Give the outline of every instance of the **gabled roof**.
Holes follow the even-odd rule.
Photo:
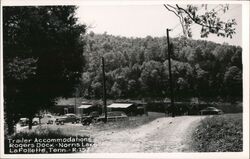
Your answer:
[[[69,106],[73,105],[72,106],[78,105],[76,106],[80,106],[80,105],[88,103],[88,104],[90,103],[84,100],[86,99],[80,98],[58,98],[56,102],[56,105],[62,106],[64,105]]]
[[[127,108],[131,106],[132,105],[134,104],[131,103],[113,103],[113,104],[106,106],[109,108]]]

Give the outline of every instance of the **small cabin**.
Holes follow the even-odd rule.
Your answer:
[[[137,106],[135,104],[131,103],[114,103],[112,104],[107,106],[108,111],[122,111],[124,112],[129,116],[137,115]]]
[[[81,115],[79,116],[83,115],[87,115],[91,112],[93,111],[97,111],[97,107],[93,105],[88,103],[82,102],[83,103],[79,106],[78,106],[76,110],[76,114]]]
[[[97,104],[92,104],[92,102],[86,100],[81,98],[70,98],[64,99],[66,98],[61,98],[56,101],[56,105],[50,110],[51,112],[56,114],[63,115],[68,113],[72,113],[80,116],[84,114],[88,114],[93,111],[99,111],[100,108],[99,107]]]

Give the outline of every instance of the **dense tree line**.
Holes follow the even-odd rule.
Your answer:
[[[109,98],[116,99],[126,98],[137,99],[145,98],[158,99],[163,99],[169,96],[169,77],[167,55],[167,41],[166,37],[154,37],[148,36],[145,38],[130,38],[108,35],[107,33],[101,34],[97,34],[90,32],[84,39],[86,43],[85,50],[86,66],[82,75],[82,81],[79,87],[80,95],[89,98],[102,98],[102,92],[101,56],[105,57],[105,67],[107,83],[107,94]],[[192,40],[184,37],[171,39],[173,53],[171,59],[172,70],[174,85],[175,100],[196,97],[200,99],[208,99],[208,98],[228,100],[234,101],[242,99],[242,48],[238,46],[233,46],[226,44],[218,44],[213,42],[201,40]]]
[[[84,64],[83,51],[83,43],[80,37],[85,33],[86,25],[79,24],[75,15],[76,6],[21,6],[19,7],[3,7],[3,39],[4,85],[4,107],[5,117],[8,128],[9,134],[13,133],[13,127],[20,117],[26,117],[30,119],[29,126],[32,127],[32,119],[36,113],[42,109],[50,107],[54,102],[57,97],[66,97],[71,96],[75,86],[79,81]]]

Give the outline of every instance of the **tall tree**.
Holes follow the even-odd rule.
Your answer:
[[[60,96],[71,96],[73,91],[81,76],[84,62],[83,55],[83,43],[81,40],[81,36],[85,33],[86,25],[78,24],[75,15],[76,6],[40,6],[22,7],[3,7],[3,46],[4,68],[4,87],[5,109],[7,122],[9,133],[13,133],[13,126],[17,121],[18,117],[24,116],[29,118],[29,128],[31,128],[32,123],[32,119],[37,112],[41,109],[49,107],[53,105],[55,99]]]

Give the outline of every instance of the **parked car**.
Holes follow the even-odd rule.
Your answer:
[[[223,114],[222,110],[218,109],[214,107],[208,107],[200,111],[200,114],[203,115],[218,115]]]
[[[111,111],[113,112],[108,112],[107,115],[107,121],[115,121],[128,120],[128,117],[124,112],[120,111]],[[103,113],[101,116],[97,118],[97,121],[105,121],[105,116]]]
[[[52,115],[50,114],[44,114],[42,118],[41,119],[41,123],[44,124],[51,124],[55,123],[56,118]]]
[[[27,126],[29,122],[29,119],[27,118],[20,118],[19,121],[20,126]]]
[[[87,116],[87,114],[84,114],[81,119],[81,123],[84,125],[89,125],[91,123],[95,122],[99,116],[99,112],[97,111],[92,111],[94,112],[90,112]]]
[[[38,125],[40,123],[39,118],[40,117],[34,117],[32,120],[32,124],[34,125]]]
[[[64,116],[60,116],[56,118],[55,122],[58,126],[59,124],[63,125],[65,123],[71,123],[69,122],[74,123],[79,123],[80,122],[80,118],[74,114],[65,114]]]
[[[27,126],[29,123],[29,119],[27,118],[20,118],[19,122],[20,126]],[[33,118],[32,123],[32,125],[38,125],[39,123],[39,119],[40,118],[37,117]]]

